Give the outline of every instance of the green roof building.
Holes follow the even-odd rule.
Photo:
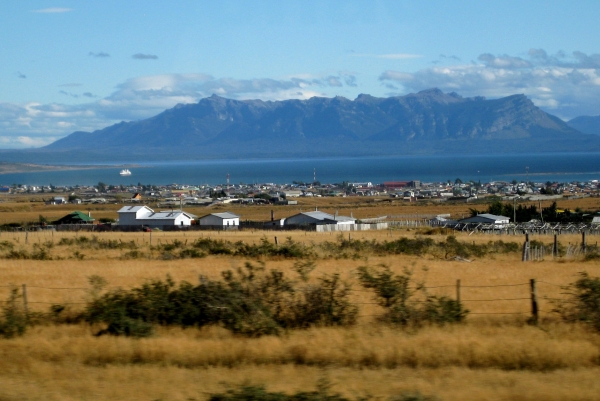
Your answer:
[[[91,224],[95,221],[90,214],[87,214],[80,211],[74,211],[63,217],[55,221],[54,224],[58,225],[61,224]]]

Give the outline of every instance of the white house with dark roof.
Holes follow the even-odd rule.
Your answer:
[[[462,224],[493,224],[495,228],[503,228],[509,224],[510,218],[505,216],[501,216],[490,214],[484,213],[486,214],[479,214],[475,216],[459,220],[458,222]]]
[[[308,212],[302,212],[285,219],[284,225],[322,225],[326,224],[343,225],[351,225],[356,224],[356,219],[352,217],[333,215],[319,211],[310,211]]]
[[[127,226],[128,225],[141,225],[150,227],[173,226],[190,226],[195,217],[194,215],[180,210],[165,211],[155,212],[150,208],[146,206],[125,206],[118,211],[119,219],[119,225]]]
[[[199,218],[198,222],[200,226],[230,227],[239,227],[239,216],[230,212],[222,212],[220,213],[213,213]]]

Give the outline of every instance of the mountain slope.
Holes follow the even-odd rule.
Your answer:
[[[178,105],[149,119],[133,122],[123,122],[92,133],[76,132],[43,148],[44,151],[92,151],[100,154],[153,155],[192,155],[204,157],[233,155],[238,157],[293,156],[374,155],[396,153],[431,153],[464,151],[511,152],[600,150],[600,138],[583,134],[557,118],[542,111],[523,95],[515,95],[499,99],[464,98],[454,93],[446,94],[436,88],[400,97],[380,98],[360,94],[354,101],[342,97],[328,98],[313,97],[307,100],[266,101],[256,100],[241,101],[222,98],[216,95],[202,99],[196,104]]]
[[[573,119],[567,122],[569,126],[582,132],[587,134],[596,135],[600,135],[600,116],[581,116]]]

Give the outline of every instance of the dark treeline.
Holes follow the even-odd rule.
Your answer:
[[[525,205],[519,204],[515,207],[511,202],[503,203],[499,201],[493,201],[484,212],[470,207],[471,217],[483,213],[487,213],[513,218],[517,217],[515,222],[519,223],[534,220],[539,220],[547,222],[560,223],[586,223],[591,222],[594,212],[588,211],[584,211],[578,208],[574,210],[564,209],[558,209],[556,202],[553,202],[551,206],[540,209],[535,205]]]

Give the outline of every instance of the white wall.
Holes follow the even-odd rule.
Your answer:
[[[209,215],[203,217],[199,219],[199,225],[204,226],[239,226],[239,218],[237,217],[235,218],[223,219],[217,216]]]

